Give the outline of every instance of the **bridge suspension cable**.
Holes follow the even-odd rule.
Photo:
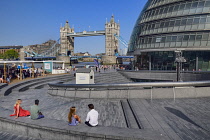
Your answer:
[[[125,54],[126,55],[127,54],[127,49],[128,49],[128,42],[124,39],[120,35],[114,34],[115,37],[123,44],[124,48],[120,48],[121,51],[122,51],[121,53],[121,55],[124,55]],[[123,49],[125,50],[123,51]],[[124,52],[124,53],[123,52]]]
[[[56,56],[57,53],[60,49],[60,45],[59,44],[60,38],[54,43],[52,43],[54,44],[47,49],[47,50],[42,53],[39,54],[33,51],[32,50],[28,52],[29,51],[24,51],[24,53],[32,57],[39,57],[52,56]]]
[[[60,49],[61,46],[56,44],[59,44],[60,38],[48,49],[48,50],[38,55],[43,56],[56,56],[56,54]]]
[[[115,34],[114,35],[127,49],[128,47],[128,42],[119,35]]]
[[[34,55],[26,51],[24,51],[24,53],[32,57],[33,55],[34,57]]]

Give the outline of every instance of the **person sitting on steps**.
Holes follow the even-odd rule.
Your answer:
[[[74,126],[75,126],[79,123],[81,123],[81,120],[79,116],[77,115],[76,114],[76,109],[74,106],[70,108],[70,111],[68,115],[68,119],[69,125]]]
[[[21,117],[30,116],[30,112],[27,110],[22,109],[22,107],[20,106],[22,102],[21,98],[20,100],[19,98],[14,105],[14,113],[9,116],[16,116],[15,119],[18,119],[16,118]]]
[[[39,105],[39,101],[37,98],[35,101],[35,105],[31,106],[31,111],[30,109],[31,113],[31,119],[35,119],[33,120],[38,119],[44,118],[44,116],[41,112],[38,105]]]
[[[87,116],[85,124],[89,126],[93,127],[98,125],[98,112],[94,109],[94,105],[93,104],[89,104],[88,106],[90,110],[87,115]]]

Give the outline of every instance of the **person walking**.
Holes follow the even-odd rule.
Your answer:
[[[93,127],[98,125],[98,112],[94,109],[94,105],[93,104],[89,104],[88,106],[90,110],[87,115],[85,123],[87,125]]]
[[[30,113],[31,111],[31,119],[36,120],[34,119],[39,119],[44,118],[44,116],[41,112],[38,105],[39,105],[39,101],[37,98],[35,101],[35,105],[31,106]]]

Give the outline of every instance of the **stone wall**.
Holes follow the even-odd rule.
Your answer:
[[[57,55],[56,60],[63,61],[65,62],[63,63],[70,63],[70,57],[68,56],[58,56]]]
[[[88,98],[95,99],[93,98],[114,99],[134,99],[138,98],[149,99],[157,99],[170,98],[174,99],[179,98],[189,98],[206,97],[210,97],[210,87],[176,87],[172,88],[153,88],[143,89],[145,88],[139,89],[134,89],[136,88],[130,89],[112,89],[106,90],[108,89],[94,90],[85,90],[63,89],[54,88],[47,90],[50,95],[76,99],[77,98]]]

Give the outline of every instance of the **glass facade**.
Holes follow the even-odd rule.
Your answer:
[[[187,62],[183,64],[183,68],[187,70],[208,70],[210,66],[210,59],[204,58],[205,56],[199,54],[204,54],[210,56],[210,0],[148,0],[148,1],[139,16],[134,27],[129,43],[128,54],[136,56],[136,65],[141,69],[168,70],[174,70],[175,68],[174,59],[175,61],[175,55],[174,51],[181,50],[184,57],[186,57]],[[206,65],[203,68],[202,65]]]

